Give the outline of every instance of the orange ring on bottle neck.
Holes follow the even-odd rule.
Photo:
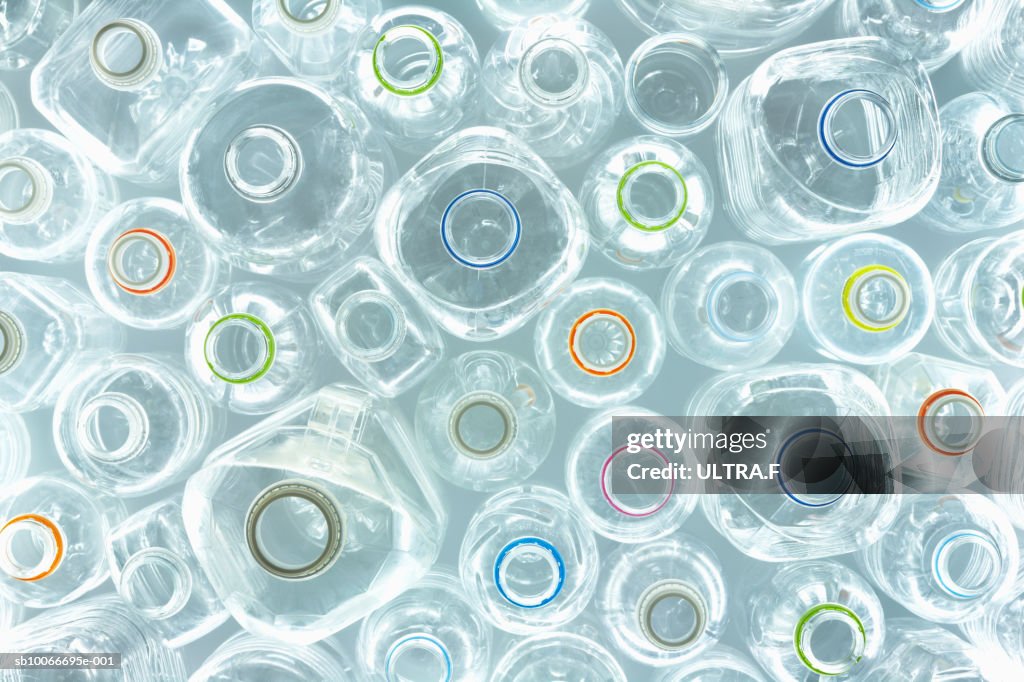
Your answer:
[[[110,258],[115,255],[118,242],[133,235],[142,235],[156,242],[165,250],[167,259],[166,271],[161,279],[153,285],[145,288],[132,287],[123,282],[108,261],[108,271],[115,284],[124,291],[136,295],[149,295],[157,292],[162,289],[172,280],[176,270],[177,259],[175,249],[169,240],[157,231],[147,228],[136,228],[124,232],[115,239],[110,250]]]
[[[603,377],[614,375],[627,367],[633,358],[636,348],[636,335],[633,327],[627,318],[620,313],[610,309],[600,308],[589,311],[578,318],[571,327],[568,342],[570,356],[578,368],[591,375]],[[607,370],[596,370],[586,366],[577,353],[575,347],[576,337],[582,325],[588,320],[597,316],[608,316],[614,318],[624,325],[630,336],[630,346],[626,357],[617,365]]]
[[[16,576],[15,579],[25,582],[34,582],[45,578],[54,573],[62,561],[64,553],[64,542],[58,527],[54,522],[38,514],[23,514],[10,519],[0,530],[0,534],[13,524],[25,521],[31,521],[43,526],[52,533],[56,549],[53,560],[47,569],[33,576],[21,578]]]
[[[984,410],[980,402],[968,392],[958,389],[949,388],[937,391],[933,393],[924,400],[919,410],[917,418],[917,429],[919,437],[928,448],[940,455],[953,457],[962,455],[973,449],[974,444],[962,450],[950,450],[944,449],[935,444],[927,433],[927,420],[929,412],[936,402],[952,396],[966,399],[977,406],[980,415],[984,416]]]

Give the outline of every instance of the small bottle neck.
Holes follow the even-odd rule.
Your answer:
[[[819,675],[835,676],[847,673],[861,660],[867,647],[867,633],[863,623],[854,611],[843,605],[831,603],[823,603],[812,607],[800,618],[795,629],[794,644],[799,658],[806,667]],[[815,643],[815,633],[837,625],[847,630],[846,645],[834,648]]]
[[[192,573],[181,557],[162,547],[150,547],[141,550],[131,556],[123,567],[117,586],[122,597],[150,619],[159,620],[168,618],[180,612],[186,605],[192,593],[193,583]]]
[[[403,637],[393,644],[386,655],[384,666],[385,677],[388,682],[410,679],[436,680],[438,682],[450,682],[453,678],[453,663],[447,648],[437,637],[426,633],[418,633]]]
[[[259,203],[266,203],[276,200],[287,192],[296,184],[303,172],[303,159],[300,146],[290,133],[276,126],[264,125],[254,125],[241,130],[228,144],[224,157],[224,169],[229,183],[236,192],[247,200]]]
[[[17,318],[6,312],[0,310],[0,376],[12,371],[19,363],[25,350],[25,334]]]
[[[125,292],[133,295],[142,296],[155,294],[167,287],[173,279],[177,268],[177,255],[174,247],[168,238],[156,231],[146,228],[137,228],[128,231],[117,237],[111,245],[107,257],[108,272],[116,285]]]
[[[428,29],[413,24],[390,27],[379,38],[372,52],[372,64],[375,76],[384,89],[398,96],[409,97],[423,94],[434,88],[440,79],[444,66],[444,56],[440,42]]]
[[[685,582],[670,579],[660,581],[649,586],[640,597],[638,604],[638,619],[642,632],[649,642],[661,650],[677,652],[691,647],[699,640],[705,629],[708,617],[705,601],[699,592]],[[688,613],[687,620],[692,619],[692,625],[677,632],[680,607]],[[665,618],[665,612],[671,613],[675,618]]]
[[[449,439],[454,448],[463,455],[472,459],[491,459],[499,456],[508,450],[515,442],[519,428],[518,416],[514,407],[505,397],[492,391],[481,390],[468,393],[458,400],[452,408],[449,417]]]
[[[232,384],[248,384],[256,381],[269,372],[276,358],[276,341],[271,329],[263,320],[246,313],[233,313],[220,318],[210,327],[204,342],[204,357],[208,367],[217,378]]]
[[[979,400],[969,393],[960,389],[946,388],[934,392],[923,401],[919,409],[917,422],[919,437],[928,448],[939,454],[949,456],[959,456],[971,451],[984,435],[985,421],[985,412]]]
[[[493,571],[495,584],[502,598],[514,606],[531,609],[543,607],[555,600],[563,589],[566,577],[566,566],[556,546],[543,538],[527,536],[509,542],[497,555]]]
[[[1010,183],[1024,183],[1024,114],[1011,114],[1000,119],[990,127],[983,138],[981,150],[983,162],[988,170],[1000,180]]]
[[[941,591],[957,599],[967,600],[981,597],[989,593],[999,584],[1004,566],[1003,556],[996,542],[988,533],[977,530],[964,530],[948,534],[937,542],[932,554],[932,571],[933,579]]]
[[[11,578],[25,582],[33,582],[42,580],[51,575],[59,568],[63,559],[66,545],[62,530],[54,521],[40,514],[23,514],[10,519],[0,530],[0,569]]]
[[[407,324],[405,314],[398,302],[392,297],[376,290],[363,290],[350,295],[339,307],[335,317],[335,331],[342,349],[356,359],[366,362],[379,362],[392,356],[404,342],[407,332]]]
[[[851,89],[839,93],[826,103],[819,116],[818,130],[820,144],[827,155],[838,164],[851,169],[866,169],[876,166],[889,156],[896,144],[898,135],[897,120],[889,102],[878,93],[862,89]]]
[[[753,271],[735,271],[722,274],[711,283],[705,303],[705,311],[709,325],[716,334],[729,341],[740,343],[749,343],[761,338],[773,327],[778,314],[779,302],[775,290],[765,278]]]
[[[277,0],[276,6],[278,14],[283,24],[296,33],[317,33],[331,28],[338,20],[343,0]]]
[[[0,222],[18,225],[26,225],[36,222],[50,209],[53,200],[54,184],[52,176],[39,162],[26,157],[13,157],[0,162]]]
[[[518,76],[523,92],[536,103],[549,107],[562,107],[573,103],[581,97],[587,86],[590,75],[588,60],[580,48],[570,41],[562,38],[544,38],[529,47],[523,55],[520,62]]]
[[[105,392],[88,399],[81,407],[75,420],[77,439],[84,454],[103,463],[118,463],[127,461],[141,454],[149,443],[150,429],[148,414],[138,400],[127,394],[116,392]]]
[[[913,292],[903,275],[893,268],[878,264],[873,264],[858,269],[852,273],[844,284],[842,298],[844,312],[848,320],[859,329],[869,332],[884,332],[898,327],[909,313],[913,297]]]
[[[569,338],[569,349],[571,358],[578,368],[593,376],[611,376],[623,371],[630,365],[635,355],[637,340],[633,326],[627,318],[617,311],[609,309],[594,309],[580,316],[571,327]]]
[[[124,18],[105,24],[94,36],[90,51],[90,62],[94,73],[101,82],[114,89],[127,91],[140,89],[156,77],[163,65],[164,56],[160,38],[150,26],[136,19]]]

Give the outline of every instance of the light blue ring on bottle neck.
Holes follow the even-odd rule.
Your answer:
[[[467,267],[478,269],[485,269],[497,266],[506,261],[515,251],[520,243],[522,231],[522,224],[520,214],[514,205],[507,197],[496,191],[483,188],[478,188],[462,192],[451,201],[443,213],[440,226],[441,239],[448,254],[457,262]],[[504,204],[514,221],[515,233],[511,244],[501,253],[489,260],[476,262],[466,259],[457,252],[450,242],[448,233],[449,229],[448,220],[453,209],[461,202],[472,196],[481,194],[494,197]]]
[[[433,636],[417,634],[405,637],[394,643],[389,650],[385,658],[384,667],[387,682],[397,682],[396,678],[392,676],[391,671],[392,662],[396,654],[413,647],[428,648],[433,651],[440,653],[445,667],[445,675],[437,682],[451,682],[453,678],[453,666],[450,654],[444,644]],[[425,646],[419,642],[426,642]]]
[[[805,436],[817,433],[830,436],[842,445],[845,451],[852,456],[852,450],[839,433],[823,428],[809,427],[790,435],[779,448],[776,463],[779,467],[779,474],[778,483],[783,492],[791,499],[802,506],[810,508],[820,508],[832,505],[839,501],[850,487],[852,479],[843,491],[837,494],[832,498],[820,503],[814,503],[803,500],[787,486],[782,475],[782,461],[788,448]]]
[[[834,96],[823,108],[819,116],[818,127],[819,142],[824,150],[834,161],[849,168],[862,169],[873,167],[886,159],[895,147],[898,135],[895,118],[887,100],[877,93],[866,89],[848,89]],[[851,160],[852,155],[846,155],[829,140],[828,126],[839,106],[853,99],[862,99],[874,103],[880,110],[884,112],[889,120],[890,132],[879,152],[867,157],[860,157],[866,160],[862,162]]]
[[[993,572],[999,569],[999,554],[998,549],[991,537],[975,531],[963,531],[951,535],[940,542],[934,551],[932,565],[933,574],[941,589],[953,597],[965,600],[974,599],[987,593],[993,587],[990,580],[969,593],[964,591],[965,587],[955,584],[951,585],[945,578],[949,571],[944,569],[949,557],[944,553],[958,546],[965,544],[974,544],[987,553],[992,562]]]
[[[553,544],[541,538],[530,536],[525,536],[512,541],[505,545],[499,553],[495,561],[493,572],[493,579],[499,593],[506,601],[515,606],[530,609],[543,607],[557,598],[564,586],[566,575],[565,564],[560,553]],[[522,546],[533,546],[544,550],[557,567],[557,581],[555,586],[546,597],[535,604],[525,603],[512,598],[507,592],[503,584],[502,569],[504,564],[511,552]]]
[[[964,4],[965,0],[948,0],[945,2],[930,2],[927,0],[914,0],[915,3],[930,12],[938,13],[942,13],[954,10]]]

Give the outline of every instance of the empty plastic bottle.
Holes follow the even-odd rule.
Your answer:
[[[835,562],[810,560],[783,567],[749,591],[749,624],[747,640],[750,651],[774,680],[789,682],[816,682],[826,677],[833,679],[855,678],[880,658],[886,632],[882,607],[870,584],[855,572]],[[894,659],[887,659],[888,665],[894,665]]]
[[[251,22],[254,30],[294,75],[315,81],[333,81],[344,77],[348,57],[360,29],[381,12],[381,0],[256,0],[252,5]]]
[[[320,342],[312,317],[298,296],[278,285],[259,282],[238,282],[225,287],[198,307],[186,331],[186,360],[192,376],[214,402],[241,414],[262,414],[272,412],[282,405],[312,389],[317,381],[315,371]]]
[[[6,489],[13,484],[21,480],[27,473],[31,458],[31,440],[28,430],[22,417],[16,413],[0,412],[0,489]]]
[[[994,672],[991,667],[992,662],[987,655],[945,629],[915,618],[902,617],[888,619],[886,625],[886,642],[880,660],[865,673],[862,679],[883,682],[901,682],[907,680],[1009,680],[1013,677],[989,676]],[[1011,669],[1005,668],[1002,673],[1013,673]]]
[[[501,31],[507,31],[520,23],[531,19],[540,14],[551,14],[563,16],[582,16],[589,8],[591,0],[476,0],[477,6],[487,20]]]
[[[798,316],[796,285],[793,276],[778,258],[766,249],[752,244],[737,242],[720,242],[700,249],[680,262],[666,280],[661,297],[661,309],[665,319],[669,342],[677,352],[696,362],[720,370],[748,369],[768,362],[777,355],[792,335]]]
[[[462,354],[437,370],[421,391],[417,400],[415,420],[416,432],[427,462],[441,477],[458,486],[476,491],[496,491],[522,482],[532,475],[548,455],[555,436],[555,406],[550,392],[537,370],[518,358],[500,351],[482,350]]]
[[[552,389],[567,400],[588,408],[630,401],[644,393],[658,375],[665,355],[665,333],[655,305],[643,292],[621,281],[608,278],[588,278],[576,282],[562,293],[540,316],[534,333],[534,346],[537,362]]]
[[[673,667],[673,670],[665,675],[661,682],[767,682],[760,667],[741,652],[725,645],[717,644],[698,658],[685,661]]]
[[[1024,55],[1024,43],[1019,39],[1024,28],[1024,7],[1016,0],[992,0],[990,13],[976,38],[968,44],[962,53],[963,69],[971,83],[986,91],[1002,93],[1016,100],[1024,100],[1024,70],[1019,66]]]
[[[672,539],[639,547],[622,546],[608,558],[608,573],[596,601],[596,607],[618,649],[641,663],[659,667],[676,665],[681,661],[699,657],[717,642],[727,623],[728,605],[721,565],[713,552],[701,542],[684,534],[675,534]]]
[[[89,161],[72,142],[50,131],[35,129],[15,129],[0,136],[0,254],[14,258],[46,262],[65,261],[79,258],[92,230],[103,214],[118,201],[118,189],[113,180]]]
[[[10,130],[18,128],[20,124],[18,108],[13,96],[5,84],[0,83],[0,134],[6,133]]]
[[[549,682],[553,680],[572,680],[580,682],[627,682],[627,676],[613,655],[601,644],[589,637],[568,632],[538,634],[519,641],[496,664],[492,680],[496,682]]]
[[[991,661],[993,666],[1004,668],[1004,672],[1024,669],[1024,649],[1020,646],[1024,633],[1024,588],[1019,580],[1013,590],[1014,595],[998,602],[981,611],[976,618],[960,623],[960,628],[973,644],[983,651],[987,660]],[[1014,679],[1007,675],[1006,680]],[[1001,678],[993,676],[995,680]]]
[[[137,511],[111,530],[106,540],[106,550],[113,582],[120,596],[144,618],[168,647],[179,647],[199,639],[226,621],[228,616],[192,550],[185,530],[179,499],[174,497]]]
[[[363,256],[348,264],[319,285],[309,297],[314,317],[327,344],[347,370],[371,390],[383,396],[397,396],[422,381],[443,359],[445,343],[432,317],[426,313],[412,293],[402,285],[390,271],[374,258]]]
[[[276,682],[310,682],[314,680],[335,680],[347,682],[362,682],[365,678],[336,644],[330,640],[304,646],[279,641],[246,633],[238,633],[221,644],[189,678],[189,682],[234,682],[238,680],[264,680]]]
[[[800,271],[802,323],[813,349],[827,358],[855,364],[878,364],[902,357],[922,340],[932,322],[935,306],[933,283],[927,267],[915,251],[901,241],[879,234],[859,234],[842,238],[818,247],[806,257]]]
[[[190,137],[181,164],[181,191],[187,212],[205,239],[230,263],[253,272],[293,278],[310,277],[346,254],[373,219],[381,194],[394,177],[393,160],[384,142],[353,103],[293,77],[249,80],[224,95],[208,118]]]
[[[596,158],[586,175],[579,195],[581,204],[586,212],[592,240],[604,256],[626,269],[635,270],[670,267],[695,249],[705,236],[714,216],[715,195],[710,174],[696,155],[675,141],[653,136],[640,136],[619,142],[603,152]]]
[[[415,586],[373,613],[360,625],[357,648],[364,671],[373,678],[397,682],[406,680],[488,682],[491,663],[491,627],[474,609],[457,578],[447,570],[434,570]]]
[[[976,92],[958,97],[942,107],[940,117],[943,132],[942,175],[936,193],[920,215],[929,224],[943,231],[959,234],[1008,227],[1024,218],[1024,107],[1012,104],[996,93]]]
[[[32,65],[45,53],[56,38],[66,31],[79,11],[79,0],[37,0],[33,2],[14,2],[6,3],[3,9],[4,20],[0,29],[0,70],[19,70]]]
[[[356,37],[349,61],[350,79],[353,95],[370,119],[397,149],[421,152],[428,150],[455,132],[476,122],[479,98],[480,63],[475,43],[464,27],[448,13],[423,6],[405,5],[379,13]]]
[[[623,65],[614,45],[604,33],[584,20],[573,17],[543,15],[519,24],[495,44],[484,61],[482,80],[485,91],[484,113],[487,120],[519,136],[556,169],[579,164],[602,147],[623,105]]]
[[[584,263],[588,241],[584,214],[572,194],[545,163],[517,138],[498,128],[482,127],[466,129],[448,139],[414,166],[384,197],[373,228],[379,257],[414,294],[445,330],[464,339],[483,340],[497,339],[523,326],[552,296],[575,278]]]
[[[184,325],[202,301],[208,298],[228,270],[200,237],[180,204],[174,201],[155,197],[129,200],[109,211],[97,225],[90,225],[90,235],[85,257],[87,281],[92,294],[107,313],[127,325],[144,329],[167,329]]]
[[[102,545],[109,529],[125,517],[125,508],[121,500],[50,475],[27,478],[5,490],[0,512],[0,596],[30,608],[48,608],[73,601],[106,581],[109,573]]]
[[[60,279],[7,272],[0,274],[0,409],[15,412],[25,412],[53,404],[62,387],[94,362],[120,350],[124,343],[124,329],[100,311],[90,299],[67,282]]]
[[[940,175],[940,136],[936,102],[926,70],[914,58],[877,37],[836,40],[786,49],[769,58],[731,93],[717,131],[723,181],[731,190],[724,197],[725,206],[736,225],[753,240],[771,244],[819,240],[898,224],[919,213],[934,192]]]
[[[313,643],[357,621],[406,590],[426,574],[438,556],[447,522],[446,512],[420,464],[421,456],[412,446],[394,409],[386,402],[354,387],[334,385],[296,402],[219,447],[187,482],[182,506],[186,529],[199,562],[228,611],[243,627],[254,634],[301,644]]]
[[[595,591],[599,566],[596,541],[592,533],[576,517],[569,500],[557,490],[540,486],[527,486],[508,489],[488,499],[471,519],[460,548],[459,567],[462,583],[473,603],[496,627],[514,634],[523,635],[564,625],[581,613]]]
[[[224,421],[221,413],[213,408],[200,388],[186,373],[179,360],[161,356],[121,354],[111,356],[86,368],[64,387],[54,409],[53,432],[57,452],[66,468],[82,483],[118,496],[138,496],[156,491],[182,479],[196,468],[222,434]]]

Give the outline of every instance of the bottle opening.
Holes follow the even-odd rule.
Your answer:
[[[461,398],[452,409],[449,418],[449,438],[453,446],[463,455],[477,459],[488,459],[499,456],[510,448],[515,441],[518,431],[518,417],[512,404],[505,397],[490,391],[474,391]]]
[[[94,397],[83,404],[76,421],[76,432],[82,449],[86,455],[103,462],[121,462],[136,456],[143,451],[149,440],[150,426],[147,413],[136,399],[123,393],[109,392]]]
[[[188,567],[180,557],[166,549],[157,547],[150,547],[133,554],[124,565],[118,585],[119,592],[124,599],[149,618],[154,619],[163,619],[173,616],[184,608],[190,598],[192,589],[192,575]]]
[[[877,264],[872,264],[856,270],[846,281],[843,288],[843,308],[848,320],[861,330],[869,332],[883,332],[899,327],[909,312],[912,301],[912,290],[902,274],[890,267]]]
[[[94,72],[100,80],[109,86],[118,89],[132,89],[141,86],[154,77],[162,65],[163,53],[159,38],[152,28],[140,21],[133,19],[122,19],[107,24],[95,34],[90,51],[90,61]]]
[[[553,601],[563,589],[565,578],[565,567],[562,557],[554,545],[543,539],[535,537],[523,537],[509,543],[500,552],[494,565],[494,578],[498,591],[505,600],[516,606],[524,608],[539,608]]]
[[[751,342],[764,336],[771,328],[777,317],[779,302],[775,290],[768,281],[758,274],[747,271],[727,273],[719,276],[710,287],[705,304],[705,310],[709,324],[718,335],[728,340],[743,343]]]
[[[796,651],[800,659],[807,668],[820,675],[839,675],[849,672],[861,659],[867,646],[867,635],[862,622],[852,610],[840,604],[824,603],[811,608],[801,618],[796,627],[794,639]]]
[[[835,161],[850,168],[868,168],[878,164],[886,158],[895,146],[897,139],[897,128],[895,115],[889,102],[880,95],[871,91],[860,89],[843,91],[831,99],[822,109],[819,120],[819,139],[826,153]]]
[[[854,485],[854,472],[850,470],[856,463],[852,450],[840,434],[823,428],[807,428],[790,435],[779,448],[776,458],[780,473],[779,484],[785,494],[796,503],[808,507],[824,507],[836,503]]]
[[[384,666],[387,682],[450,682],[453,678],[453,670],[452,661],[448,650],[442,642],[436,638],[425,634],[418,634],[405,637],[395,642],[387,653]]]
[[[663,162],[655,160],[649,160],[637,164],[628,169],[619,182],[617,192],[617,205],[622,216],[631,226],[644,231],[657,232],[668,228],[677,223],[684,213],[688,202],[688,190],[684,178],[678,170]]]
[[[964,4],[965,0],[913,0],[920,6],[930,12],[940,13],[954,10]]]
[[[520,63],[519,77],[524,93],[539,103],[549,106],[564,106],[576,100],[585,89],[589,76],[589,67],[586,57],[578,46],[567,40],[560,38],[547,38],[539,41],[527,49]]]
[[[391,297],[378,291],[364,290],[350,295],[339,307],[336,317],[336,333],[343,349],[356,358],[368,362],[376,362],[390,357],[401,346],[406,334],[406,322],[404,313],[398,303]]]
[[[641,596],[638,605],[638,619],[641,631],[651,644],[666,651],[678,651],[686,648],[698,641],[705,629],[707,618],[705,603],[699,592],[687,584],[676,580],[663,580],[648,587]]]
[[[506,261],[514,253],[520,242],[522,227],[519,213],[513,203],[502,194],[488,189],[475,189],[464,192],[456,197],[443,212],[441,223],[441,236],[445,249],[454,260],[465,266],[480,269],[494,267]]]
[[[933,577],[944,592],[958,599],[972,599],[984,595],[993,589],[999,581],[1002,566],[1001,555],[994,540],[986,534],[974,531],[966,531],[951,534],[938,543],[933,553]]]
[[[175,273],[177,262],[175,249],[169,240],[157,231],[146,228],[136,228],[123,233],[115,239],[110,248],[107,259],[108,271],[116,285],[127,293],[135,295],[148,295],[156,293],[166,287],[172,280]]]
[[[21,156],[0,162],[0,221],[16,224],[28,224],[36,221],[48,210],[52,202],[53,182],[49,173],[36,161]]]
[[[595,309],[584,314],[575,321],[570,330],[569,343],[570,355],[576,365],[585,372],[594,376],[609,376],[619,373],[627,367],[633,359],[636,349],[636,337],[633,327],[627,318],[619,312],[608,309]]]
[[[28,582],[38,581],[54,573],[60,565],[64,555],[65,542],[60,528],[52,521],[42,515],[34,514],[24,514],[10,519],[0,530],[0,569],[13,579]]]
[[[441,45],[435,36],[425,28],[414,25],[402,25],[387,30],[379,39],[374,48],[372,56],[373,69],[379,83],[387,90],[397,95],[410,96],[423,93],[431,89],[438,81],[442,73],[444,60]]]
[[[284,23],[288,25],[293,29],[302,32],[314,32],[330,27],[338,17],[341,0],[278,0],[277,5],[279,14]]]
[[[982,145],[982,154],[983,160],[990,171],[1004,181],[1015,183],[1024,182],[1024,114],[1012,114],[1001,119],[991,126],[984,137]]]
[[[243,313],[235,313],[222,317],[211,326],[204,343],[204,356],[209,369],[220,379],[229,383],[240,384],[250,383],[257,380],[266,374],[273,365],[276,353],[276,342],[269,326],[257,317]]]
[[[918,433],[923,443],[930,449],[939,454],[950,456],[958,456],[971,451],[984,435],[985,414],[981,403],[970,394],[962,390],[950,388],[936,391],[923,402],[918,413]]]
[[[675,479],[662,480],[663,491],[651,492],[648,485],[641,486],[628,476],[627,468],[636,463],[645,469],[668,467],[670,463],[667,457],[659,451],[651,449],[643,449],[635,454],[627,452],[627,446],[623,446],[612,453],[604,462],[601,474],[601,485],[604,498],[613,509],[626,516],[638,518],[650,516],[664,507],[670,500],[675,488]]]
[[[260,493],[249,509],[246,524],[246,538],[251,555],[262,568],[273,575],[286,579],[305,579],[314,577],[330,568],[340,555],[344,542],[344,525],[339,506],[328,493],[302,481],[289,480],[270,486]]]
[[[292,187],[302,172],[302,158],[298,144],[289,133],[275,126],[255,125],[244,129],[235,136],[229,144],[225,153],[225,171],[230,184],[242,196],[255,202],[269,202],[283,194]]]
[[[22,357],[24,349],[24,332],[16,318],[6,312],[0,311],[0,376],[14,369]]]

